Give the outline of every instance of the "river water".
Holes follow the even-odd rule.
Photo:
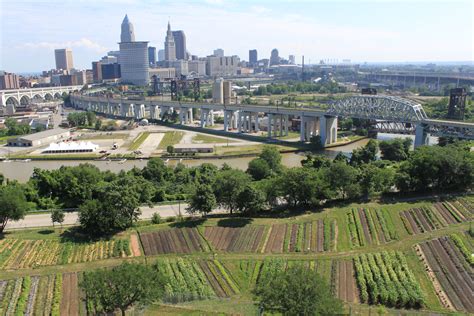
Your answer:
[[[15,161],[7,162],[0,162],[0,171],[7,179],[14,179],[22,182],[26,182],[32,174],[34,168],[48,169],[49,170],[58,168],[61,166],[76,166],[82,163],[89,163],[95,165],[101,170],[109,170],[115,172],[122,170],[129,170],[135,167],[142,168],[147,164],[147,160],[129,160],[123,163],[116,161],[112,161],[108,163],[105,161],[41,161],[19,162]],[[256,157],[242,157],[238,158],[231,158],[219,159],[215,158],[183,160],[180,162],[188,166],[196,166],[205,163],[211,163],[219,167],[226,163],[231,167],[246,170],[248,163]],[[338,152],[342,152],[348,155],[356,148],[363,146],[368,142],[367,138],[354,143],[334,148],[330,148],[320,152],[323,155],[332,158],[336,156]],[[292,167],[301,166],[301,162],[305,157],[304,153],[286,153],[282,155],[282,164],[288,167]],[[385,134],[379,133],[378,139],[383,140],[391,139],[397,137],[413,137],[409,136],[390,134]],[[178,164],[178,160],[171,160],[167,163],[171,166]],[[430,143],[434,143],[434,140],[430,141]]]

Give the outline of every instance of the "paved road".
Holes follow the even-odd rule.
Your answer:
[[[43,227],[52,226],[51,217],[50,213],[40,214],[28,215],[22,220],[15,222],[11,221],[6,225],[6,230],[13,229],[26,228]],[[181,215],[186,215],[185,209],[187,206],[187,204],[182,202],[179,208],[179,204],[167,205],[158,205],[151,208],[146,206],[147,207],[141,207],[142,215],[141,213],[140,219],[150,219],[155,212],[159,213],[163,218],[173,216],[178,216],[181,209]],[[77,224],[78,218],[77,212],[65,213],[65,219],[63,225],[72,225]],[[221,209],[217,209],[213,213],[225,212],[225,210]]]

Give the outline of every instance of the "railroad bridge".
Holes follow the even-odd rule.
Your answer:
[[[337,141],[337,117],[347,117],[372,120],[382,130],[390,128],[396,133],[415,133],[415,146],[427,144],[429,135],[438,136],[449,136],[468,139],[474,139],[474,124],[454,121],[431,120],[427,116],[421,105],[413,101],[399,97],[378,95],[363,95],[351,96],[335,101],[327,111],[310,108],[289,108],[274,106],[243,105],[235,104],[230,105],[205,103],[186,103],[174,101],[141,101],[117,99],[74,93],[71,97],[71,102],[76,108],[98,112],[112,117],[160,120],[175,111],[179,114],[179,124],[193,124],[193,109],[198,109],[200,113],[200,126],[203,128],[209,125],[214,125],[214,111],[224,111],[224,131],[231,129],[236,129],[241,133],[248,133],[259,132],[260,124],[264,119],[269,138],[288,135],[288,126],[291,118],[296,117],[300,119],[300,141],[305,142],[310,141],[312,136],[319,135],[323,146],[331,145]]]

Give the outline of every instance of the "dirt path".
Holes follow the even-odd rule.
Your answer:
[[[133,257],[136,257],[141,255],[140,246],[138,238],[139,237],[135,234],[131,234],[130,237],[130,243]]]

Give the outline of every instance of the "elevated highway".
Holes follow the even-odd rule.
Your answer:
[[[194,116],[199,110],[200,127],[214,125],[214,111],[222,111],[224,115],[224,131],[231,129],[236,129],[241,133],[247,133],[258,132],[264,119],[269,138],[287,135],[290,122],[290,118],[300,118],[300,138],[302,142],[310,141],[312,136],[320,136],[322,145],[326,146],[337,141],[337,117],[347,117],[371,120],[382,126],[392,126],[394,131],[401,130],[410,133],[415,133],[415,147],[426,144],[429,135],[440,136],[449,136],[467,139],[474,139],[474,124],[470,123],[429,119],[421,105],[411,100],[398,97],[378,95],[366,95],[352,96],[338,100],[326,111],[308,108],[289,108],[274,106],[267,106],[201,103],[190,103],[171,101],[141,101],[116,99],[104,97],[73,93],[70,98],[73,106],[80,109],[93,111],[114,117],[139,119],[163,120],[174,112],[178,114],[180,124],[193,124]]]

